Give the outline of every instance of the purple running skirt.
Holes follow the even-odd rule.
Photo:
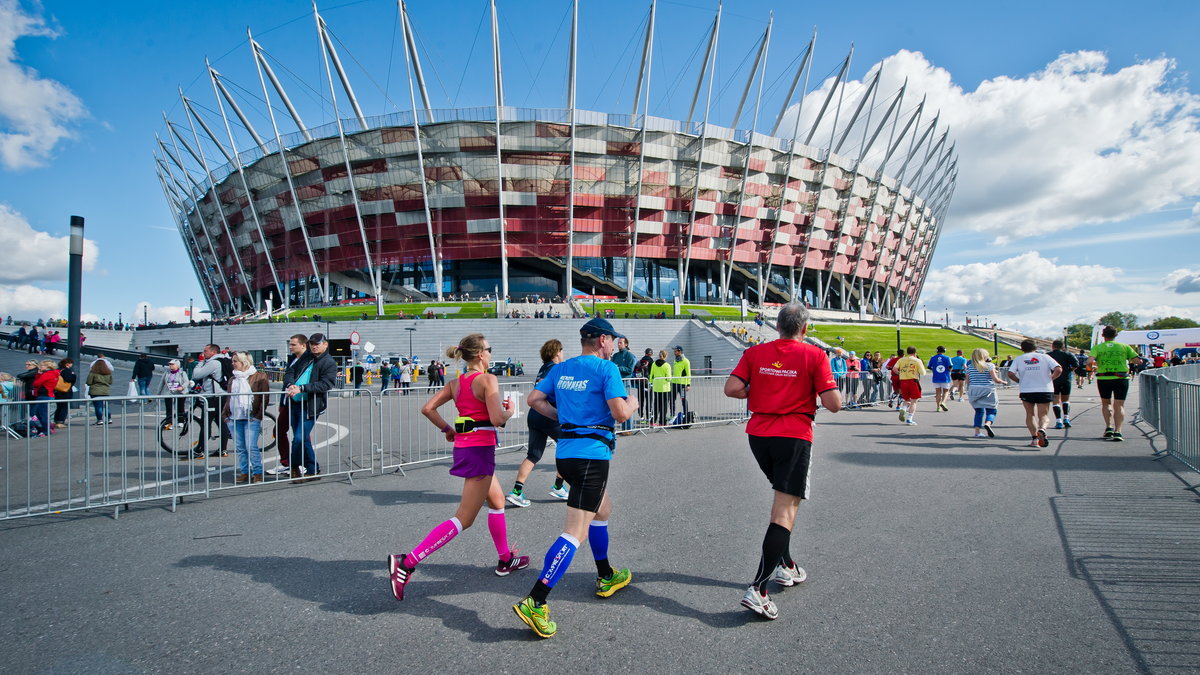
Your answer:
[[[495,475],[495,459],[496,445],[482,445],[477,446],[456,447],[453,450],[453,464],[449,472],[453,476],[468,478],[487,475]]]

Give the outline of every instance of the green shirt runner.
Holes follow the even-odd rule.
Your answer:
[[[1129,360],[1140,356],[1133,348],[1126,344],[1113,341],[1107,341],[1094,346],[1090,354],[1096,361],[1097,371],[1096,377],[1100,380],[1113,379],[1127,379],[1129,375]]]

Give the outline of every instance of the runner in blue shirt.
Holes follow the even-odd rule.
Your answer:
[[[951,400],[965,400],[965,388],[967,380],[966,366],[968,361],[963,354],[963,350],[959,349],[954,357],[950,358],[951,366],[951,374],[952,386],[950,394]],[[958,395],[955,395],[956,390]]]
[[[547,552],[542,573],[527,597],[512,607],[518,616],[541,638],[552,637],[556,632],[556,623],[549,620],[548,594],[565,573],[582,541],[589,540],[598,571],[596,596],[607,598],[631,582],[630,569],[615,570],[608,562],[608,521],[612,511],[612,501],[606,490],[611,459],[615,445],[614,425],[630,418],[639,407],[636,396],[627,392],[616,364],[609,360],[616,349],[615,340],[626,337],[616,332],[606,319],[594,318],[580,328],[582,355],[561,363],[530,393],[527,402],[530,407],[549,418],[559,420],[561,430],[556,451],[556,468],[570,486],[564,531]]]
[[[935,390],[935,408],[939,411],[949,411],[945,403],[950,390],[952,363],[950,358],[945,355],[945,347],[940,345],[936,349],[936,354],[928,361],[928,368],[932,375],[932,380]]]

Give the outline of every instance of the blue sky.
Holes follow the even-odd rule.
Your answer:
[[[886,81],[907,78],[941,107],[959,144],[960,182],[922,301],[931,314],[982,315],[1044,335],[1115,308],[1147,318],[1173,313],[1200,319],[1200,130],[1197,123],[1200,5],[1189,2],[1145,2],[1134,12],[1115,2],[1007,3],[817,3],[728,1],[722,27],[714,121],[727,124],[737,101],[752,47],[773,9],[775,19],[761,132],[779,107],[793,64],[816,26],[819,39],[810,90],[819,90],[854,43],[848,95],[883,61]],[[86,277],[84,313],[114,320],[146,303],[152,319],[177,315],[200,291],[153,171],[154,134],[163,129],[162,112],[180,120],[177,86],[203,106],[216,107],[204,70],[206,57],[249,98],[261,94],[246,42],[247,26],[265,47],[309,126],[331,121],[309,2],[49,2],[0,0],[0,85],[0,112],[0,241],[17,253],[0,274],[0,315],[51,314],[65,283],[65,232],[70,215],[84,215],[97,251]],[[434,107],[487,106],[492,100],[486,2],[410,2]],[[564,106],[569,1],[499,2],[507,104],[533,107]],[[367,115],[408,107],[394,2],[365,0],[321,5]],[[628,113],[647,2],[589,2],[581,5],[580,108]],[[713,3],[663,1],[659,5],[651,115],[684,118]],[[251,120],[269,130],[262,115]]]

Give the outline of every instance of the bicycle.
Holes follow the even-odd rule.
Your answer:
[[[207,440],[214,440],[220,438],[220,429],[216,436],[208,436],[211,429],[209,422],[211,414],[204,398],[195,398],[188,413],[173,420],[169,417],[161,421],[157,429],[159,445],[165,453],[183,459],[204,457],[206,453],[205,445]],[[276,429],[277,421],[275,414],[265,410],[259,435],[262,453],[274,448],[277,443]],[[195,433],[189,434],[195,424]],[[178,405],[182,406],[184,401],[177,401]]]

